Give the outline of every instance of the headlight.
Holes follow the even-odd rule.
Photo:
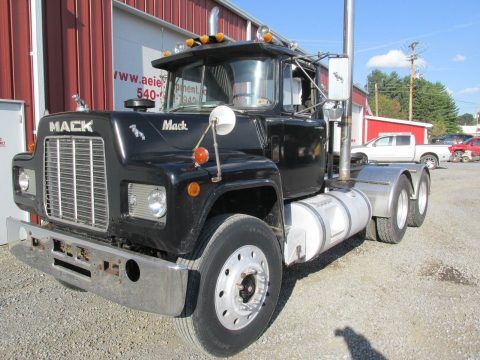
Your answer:
[[[18,182],[20,189],[24,192],[28,190],[30,183],[30,178],[28,174],[22,169],[19,173]]]
[[[134,183],[128,183],[128,211],[130,216],[134,218],[138,218],[164,223],[166,222],[167,202],[166,190],[164,186]]]
[[[166,192],[164,188],[158,188],[151,191],[147,199],[149,208],[153,216],[159,218],[165,215],[167,209],[166,198]]]

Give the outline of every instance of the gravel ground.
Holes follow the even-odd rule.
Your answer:
[[[354,238],[332,249],[318,260],[304,265],[298,265],[286,270],[280,302],[270,327],[258,341],[235,358],[242,359],[304,358],[309,359],[384,359],[480,359],[480,223],[478,219],[480,199],[479,171],[480,163],[450,164],[432,172],[432,192],[427,219],[421,229],[410,228],[400,245],[388,245]],[[14,259],[4,247],[0,247],[0,359],[114,358],[157,359],[161,358],[198,359],[205,357],[186,346],[176,335],[171,319],[130,310],[88,293],[81,293],[66,289],[51,278],[27,267]]]

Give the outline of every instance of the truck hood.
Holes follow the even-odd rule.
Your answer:
[[[38,134],[38,142],[49,136],[100,136],[107,142],[114,142],[122,162],[127,162],[146,159],[150,157],[168,159],[172,161],[178,161],[186,156],[191,160],[191,154],[208,125],[209,113],[147,113],[128,111],[124,112],[101,112],[81,113],[77,112],[57,114],[45,117],[40,123]],[[263,149],[258,129],[259,121],[253,117],[237,114],[235,127],[230,134],[216,137],[221,151],[238,151],[255,154],[261,153]],[[201,144],[213,154],[213,140],[211,131],[209,131]]]

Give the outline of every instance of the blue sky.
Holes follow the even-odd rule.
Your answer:
[[[356,0],[355,49],[355,58],[354,79],[357,84],[365,85],[367,75],[374,67],[387,72],[396,71],[402,76],[409,74],[409,68],[403,68],[403,57],[399,51],[406,53],[408,44],[415,40],[420,42],[421,61],[424,66],[418,69],[423,77],[431,81],[441,81],[452,93],[461,113],[465,112],[474,113],[480,110],[480,0],[403,0],[399,1],[385,0]],[[298,0],[294,1],[256,0],[233,0],[232,2],[269,26],[275,31],[290,39],[297,41],[301,47],[309,52],[342,52],[342,40],[343,0]]]

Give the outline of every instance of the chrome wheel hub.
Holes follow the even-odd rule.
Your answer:
[[[404,227],[407,219],[408,213],[408,204],[409,200],[407,190],[403,189],[400,194],[398,199],[396,219],[398,228],[401,229]]]
[[[427,184],[426,182],[422,182],[419,187],[418,196],[418,209],[420,214],[423,215],[426,209],[427,203]]]
[[[268,294],[269,276],[269,270],[267,260],[262,250],[254,245],[247,245],[238,249],[232,253],[223,266],[218,276],[215,291],[215,309],[217,317],[221,324],[226,328],[230,330],[238,330],[243,328],[250,324],[260,311]]]
[[[424,159],[424,161],[425,165],[430,169],[434,168],[436,164],[436,159],[433,157],[429,156]]]

